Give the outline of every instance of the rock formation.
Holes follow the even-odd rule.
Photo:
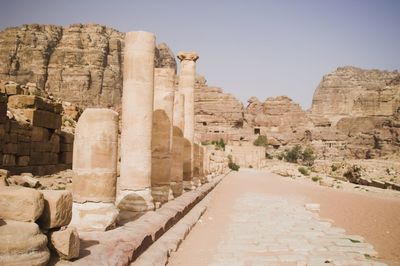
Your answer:
[[[121,102],[123,74],[122,76],[124,41],[125,34],[105,26],[93,24],[76,24],[65,27],[53,25],[44,25],[32,24],[19,27],[8,28],[0,32],[0,79],[13,81],[24,84],[32,81],[39,89],[44,90],[65,101],[78,104],[82,107],[111,107]],[[176,70],[176,61],[171,51],[166,44],[162,43],[156,49],[155,66],[160,67],[168,66]]]

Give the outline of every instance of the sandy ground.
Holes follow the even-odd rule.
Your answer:
[[[246,169],[242,170],[238,173],[230,173],[214,191],[210,205],[200,222],[196,225],[177,252],[173,253],[169,261],[169,265],[207,265],[212,261],[212,257],[221,241],[221,233],[230,221],[230,214],[233,210],[232,207],[236,198],[250,192],[281,196],[292,200],[301,201],[305,203],[319,203],[321,206],[320,217],[332,219],[334,225],[345,229],[347,234],[361,235],[373,245],[378,254],[378,259],[391,265],[400,265],[400,198],[394,198],[363,194],[323,187],[309,181],[289,179],[270,173]]]

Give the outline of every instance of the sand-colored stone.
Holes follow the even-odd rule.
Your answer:
[[[196,74],[196,62],[199,57],[196,52],[180,52],[178,55],[178,59],[181,61],[179,77],[179,90],[185,97],[184,113],[185,117],[185,121],[184,125],[183,134],[186,140],[184,144],[184,161],[183,165],[184,173],[183,172],[184,185],[186,189],[192,189],[193,168],[194,158],[193,150],[195,117],[194,116],[194,90]]]
[[[9,171],[8,171],[4,169],[0,169],[0,186],[8,186],[8,184],[7,180],[9,176],[10,176]]]
[[[105,231],[111,229],[115,227],[118,215],[118,211],[115,207],[114,203],[93,202],[89,202],[81,203],[73,202],[72,213],[72,219],[69,225],[75,227],[79,231]]]
[[[87,108],[81,116],[77,124],[74,145],[73,170],[75,174],[73,178],[73,197],[75,202],[114,202],[116,193],[116,189],[118,134],[118,114],[112,110]]]
[[[150,194],[151,180],[151,159],[152,155],[151,148],[152,126],[154,91],[154,64],[155,38],[154,34],[141,31],[137,32],[127,32],[125,38],[124,71],[123,93],[122,106],[121,148],[120,178],[118,182],[119,188],[118,187],[117,203],[120,209],[127,204],[119,204],[130,194],[140,190]],[[147,201],[148,197],[145,197],[143,202],[149,210],[154,206],[152,201]]]
[[[65,228],[67,229],[52,232],[50,235],[51,247],[54,248],[58,255],[63,259],[70,260],[79,257],[80,249],[80,242],[79,235],[76,229],[72,227]]]
[[[184,95],[180,94],[179,92],[175,92],[174,106],[173,119],[173,132],[172,151],[171,174],[171,188],[173,192],[174,197],[180,196],[183,191],[183,159],[184,139],[183,135],[184,121]]]
[[[40,229],[36,223],[7,220],[0,220],[0,264],[5,266],[28,265],[46,265],[50,258],[50,254],[47,248],[47,237],[41,233]]]
[[[21,187],[12,187],[0,187],[0,219],[8,219],[17,221],[28,222],[33,222],[37,220],[41,215],[44,209],[44,205],[43,194],[38,191],[34,189]]]
[[[155,202],[166,202],[172,195],[172,192],[170,196],[171,168],[171,156],[173,128],[172,124],[173,120],[175,71],[171,68],[156,68],[154,77],[154,103],[152,137],[152,165],[151,174],[152,194]]]
[[[40,190],[44,198],[44,209],[42,214],[37,221],[41,228],[49,229],[62,227],[67,225],[70,223],[72,216],[72,194],[70,191],[56,190]]]

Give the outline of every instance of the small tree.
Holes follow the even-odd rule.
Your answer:
[[[257,139],[253,142],[253,145],[258,146],[267,147],[268,143],[267,141],[267,137],[264,135],[259,135]]]
[[[313,149],[310,147],[306,147],[302,153],[302,158],[303,164],[304,164],[308,166],[312,166],[314,163],[315,157]]]
[[[301,146],[299,145],[295,145],[294,147],[286,152],[284,156],[285,160],[292,163],[297,163],[301,156]]]
[[[216,149],[220,150],[224,150],[225,152],[225,145],[227,144],[225,144],[223,139],[221,137],[221,139],[216,141],[212,141],[211,144],[215,145]]]

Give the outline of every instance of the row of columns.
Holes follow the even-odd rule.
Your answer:
[[[194,89],[197,53],[178,53],[181,64],[178,87],[175,86],[175,70],[167,68],[154,68],[155,44],[155,36],[150,32],[127,32],[125,40],[122,109],[120,177],[117,179],[118,116],[116,112],[106,109],[86,109],[78,122],[75,135],[73,166],[74,175],[73,184],[74,210],[72,223],[79,228],[88,223],[95,224],[100,229],[105,230],[115,225],[115,218],[118,214],[118,222],[122,224],[135,218],[150,210],[154,210],[156,203],[163,203],[182,194],[185,189],[193,189],[201,180],[193,181],[195,171],[197,177],[202,177],[203,156],[202,147],[194,143]]]

